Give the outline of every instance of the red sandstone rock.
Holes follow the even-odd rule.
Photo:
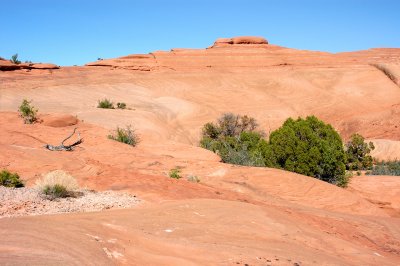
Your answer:
[[[59,66],[55,65],[56,64],[44,63],[25,63],[15,64],[7,60],[0,60],[0,71],[5,71],[23,69],[59,69]]]
[[[11,63],[10,61],[6,60],[0,60],[0,71],[4,71],[15,70],[20,68],[19,65]]]
[[[30,66],[29,67],[33,69],[59,69],[60,67],[54,64],[48,63],[35,63]]]
[[[242,36],[240,37],[236,37],[232,38],[233,44],[268,44],[268,42],[265,38],[261,37],[260,37]]]

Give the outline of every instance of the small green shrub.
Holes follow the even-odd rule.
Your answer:
[[[178,179],[182,178],[180,174],[181,174],[181,170],[178,168],[174,168],[170,170],[169,175],[170,178]]]
[[[56,184],[52,186],[48,185],[44,187],[43,192],[45,195],[52,199],[60,198],[64,198],[70,196],[70,194],[64,185]]]
[[[110,109],[115,109],[113,104],[110,100],[105,98],[106,99],[100,100],[99,99],[98,104],[97,108]]]
[[[126,109],[126,103],[121,102],[123,103],[118,102],[117,104],[117,108],[120,109]]]
[[[1,186],[10,187],[16,187],[14,188],[24,187],[24,185],[20,179],[19,175],[16,173],[12,173],[6,170],[2,170],[0,173],[0,184]]]
[[[368,174],[371,175],[383,175],[400,176],[400,162],[399,160],[396,160],[392,161],[387,161],[377,162],[376,165],[374,165],[372,169]]]
[[[373,163],[373,159],[370,155],[370,152],[375,148],[372,142],[365,143],[364,137],[358,134],[352,134],[350,141],[346,143],[346,153],[347,161],[346,168],[349,170],[368,170],[372,168]]]
[[[19,110],[20,116],[24,119],[24,123],[27,124],[32,124],[36,122],[38,120],[37,115],[38,109],[31,105],[32,100],[30,101],[29,101],[26,99],[24,99],[22,103],[19,107]]]
[[[18,54],[19,53],[15,54],[11,57],[10,61],[15,64],[20,64],[21,62],[22,61],[18,60]]]
[[[125,128],[126,129],[118,127],[117,128],[112,134],[108,135],[108,138],[114,140],[130,145],[135,146],[139,143],[140,140],[134,129],[133,129],[130,125]]]

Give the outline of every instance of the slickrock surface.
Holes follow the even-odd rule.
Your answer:
[[[400,265],[400,179],[396,177],[374,176],[356,176],[346,190],[309,177],[275,169],[235,166],[222,163],[216,154],[198,147],[201,129],[206,122],[215,121],[224,111],[254,116],[267,135],[289,117],[315,115],[335,127],[346,140],[352,133],[359,133],[376,144],[375,155],[381,159],[397,157],[400,138],[400,88],[395,80],[399,80],[400,49],[390,48],[335,54],[286,48],[270,44],[264,38],[221,39],[208,49],[176,49],[154,52],[147,55],[131,55],[89,63],[83,67],[64,67],[52,70],[43,69],[0,71],[0,167],[18,173],[29,187],[43,174],[60,168],[75,177],[81,186],[98,191],[113,191],[133,194],[143,201],[132,208],[99,212],[0,218],[0,264],[18,264],[107,265],[369,265]],[[133,125],[142,140],[136,148],[108,139],[107,135],[118,126]],[[41,123],[26,126],[16,112],[23,98],[32,99],[40,114]],[[76,127],[85,141],[72,152],[52,152],[42,148],[46,144],[59,145]],[[96,108],[98,100],[105,98],[118,102],[125,102],[129,110]],[[180,180],[168,178],[168,172],[176,166],[182,169]],[[196,175],[201,182],[193,183],[186,180],[189,175]],[[386,71],[375,66],[384,64]]]

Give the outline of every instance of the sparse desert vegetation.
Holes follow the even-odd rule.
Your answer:
[[[32,100],[29,101],[26,99],[25,98],[19,107],[19,113],[20,115],[23,119],[25,124],[32,124],[34,123],[38,120],[37,115],[38,109],[31,105],[32,101]]]
[[[114,103],[109,99],[105,98],[103,99],[98,101],[98,103],[97,108],[108,109],[115,109]],[[117,102],[116,108],[119,109],[127,109],[127,107],[126,103],[122,102]]]
[[[140,141],[140,139],[134,128],[130,125],[129,125],[124,128],[117,127],[117,129],[109,135],[108,136],[109,139],[115,140],[132,146],[136,146]]]
[[[98,103],[97,108],[108,109],[115,109],[114,105],[112,101],[106,98],[105,99],[99,100]]]
[[[400,162],[399,160],[396,160],[392,161],[384,161],[376,162],[371,171],[368,172],[368,174],[373,175],[383,175],[396,176],[400,176]]]
[[[169,177],[171,178],[178,179],[182,178],[181,173],[181,172],[180,168],[177,167],[172,169],[169,172]]]

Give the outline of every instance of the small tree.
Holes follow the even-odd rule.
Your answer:
[[[20,64],[21,62],[22,61],[18,60],[18,53],[14,54],[11,58],[10,61],[15,64]]]
[[[373,164],[373,159],[371,155],[370,157],[370,152],[375,148],[372,142],[366,143],[364,137],[358,134],[352,134],[350,141],[346,143],[346,149],[347,163],[346,168],[349,170],[367,170],[372,168]]]
[[[236,115],[231,113],[225,113],[217,120],[216,124],[212,123],[207,123],[203,126],[202,133],[202,138],[199,145],[216,153],[220,156],[223,162],[242,165],[255,166],[265,166],[263,155],[261,149],[267,142],[262,138],[264,133],[256,131],[258,125],[255,119],[247,116]]]
[[[282,127],[271,133],[269,140],[270,149],[273,157],[270,161],[276,162],[278,166],[286,170],[314,177],[324,181],[342,186],[346,186],[345,175],[345,154],[342,141],[339,135],[331,125],[326,124],[318,119],[314,116],[310,116],[305,119],[299,118],[296,121],[290,118],[286,120]]]
[[[37,115],[38,109],[31,105],[32,100],[30,101],[29,101],[26,99],[25,98],[19,108],[19,112],[21,117],[24,119],[24,123],[27,124],[32,124],[36,122],[37,120]]]

